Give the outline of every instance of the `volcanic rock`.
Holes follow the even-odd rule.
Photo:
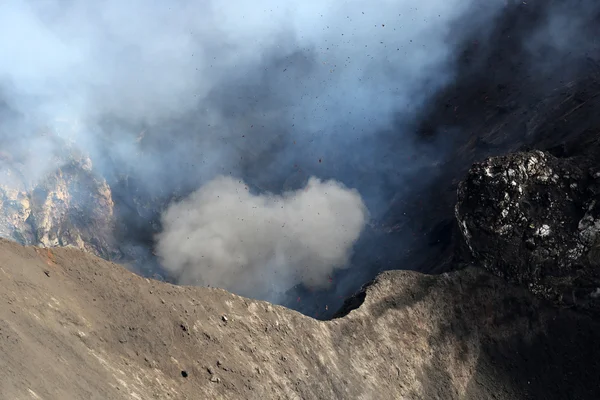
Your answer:
[[[496,275],[527,288],[535,294],[558,304],[592,312],[600,312],[600,303],[597,295],[600,285],[599,251],[600,245],[599,174],[588,168],[586,160],[574,158],[559,159],[547,153],[535,151],[490,158],[472,167],[465,181],[459,185],[456,217],[468,247],[479,264]]]
[[[90,157],[76,155],[70,152],[69,158],[53,171],[32,183],[28,181],[17,164],[3,164],[0,170],[0,237],[8,238],[25,245],[36,245],[44,247],[70,246],[84,250],[107,259],[115,257],[120,253],[113,239],[115,220],[111,190],[105,180],[93,172]]]

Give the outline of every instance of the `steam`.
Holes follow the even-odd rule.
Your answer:
[[[478,20],[486,20],[499,5],[480,7],[477,1],[429,0],[417,4],[410,1],[309,0],[286,2],[263,0],[256,4],[238,0],[224,4],[213,1],[128,1],[110,0],[99,2],[49,0],[41,2],[8,0],[0,3],[0,49],[5,61],[0,66],[0,96],[13,118],[3,117],[3,147],[19,149],[41,139],[38,127],[50,125],[52,131],[92,155],[97,166],[105,173],[125,171],[148,184],[150,191],[182,189],[190,191],[221,173],[244,173],[257,158],[284,166],[287,170],[309,157],[313,161],[340,145],[349,150],[365,148],[363,140],[368,140],[372,147],[355,154],[359,158],[369,152],[380,152],[376,130],[389,128],[401,113],[413,113],[426,98],[451,78],[452,42],[460,40],[460,33],[449,37],[450,25],[467,13],[477,12]],[[55,165],[27,161],[26,173],[38,177]],[[44,148],[61,151],[61,141],[43,144]],[[376,172],[386,172],[391,167],[382,163],[374,166]],[[270,180],[269,176],[255,179]]]
[[[221,287],[243,295],[267,298],[300,282],[309,287],[322,288],[329,285],[328,278],[336,268],[347,267],[353,244],[357,240],[367,221],[367,211],[359,194],[334,181],[322,181],[316,178],[310,178],[305,188],[280,195],[251,193],[247,185],[230,177],[218,177],[182,201],[171,205],[162,218],[164,230],[158,237],[157,250],[163,265],[184,284],[197,284]]]

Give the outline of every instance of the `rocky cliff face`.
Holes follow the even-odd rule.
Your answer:
[[[89,157],[70,154],[68,158],[59,162],[57,168],[32,184],[25,178],[18,164],[4,164],[0,172],[0,236],[14,240],[22,244],[46,247],[67,246],[75,247],[107,259],[115,258],[120,253],[114,241],[114,228],[115,224],[114,205],[111,190],[105,180],[94,173]]]

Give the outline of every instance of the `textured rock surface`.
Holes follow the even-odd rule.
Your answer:
[[[39,249],[0,240],[0,397],[10,399],[227,399],[440,399],[599,398],[598,338],[600,327],[588,317],[566,310],[546,309],[525,290],[509,287],[502,281],[474,268],[436,277],[410,272],[393,271],[382,274],[366,290],[363,304],[344,317],[323,323],[284,308],[236,296],[219,289],[178,287],[136,276],[121,267],[74,249]]]
[[[472,167],[465,181],[459,185],[456,212],[457,219],[467,244],[478,262],[495,274],[515,283],[526,286],[535,294],[552,300],[561,305],[567,305],[595,312],[600,308],[600,253],[597,249],[600,245],[600,212],[599,208],[600,176],[595,170],[587,168],[585,160],[568,158],[560,159],[543,152],[536,151],[491,158]]]
[[[20,171],[18,164],[3,164],[0,170],[0,236],[11,239],[26,245],[37,245],[46,247],[69,246],[78,248],[108,259],[115,257],[120,253],[114,242],[113,233],[115,222],[114,205],[110,188],[104,179],[98,177],[92,170],[91,160],[87,157],[77,157],[73,154],[69,154],[69,158],[59,163],[60,167],[31,184]]]

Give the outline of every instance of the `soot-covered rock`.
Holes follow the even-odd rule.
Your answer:
[[[492,158],[472,166],[466,179],[459,185],[456,216],[465,240],[476,261],[493,273],[511,282],[525,286],[536,295],[551,300],[559,305],[570,306],[596,313],[600,311],[600,173],[590,168],[585,160],[573,158],[560,159],[539,151],[533,151]]]

